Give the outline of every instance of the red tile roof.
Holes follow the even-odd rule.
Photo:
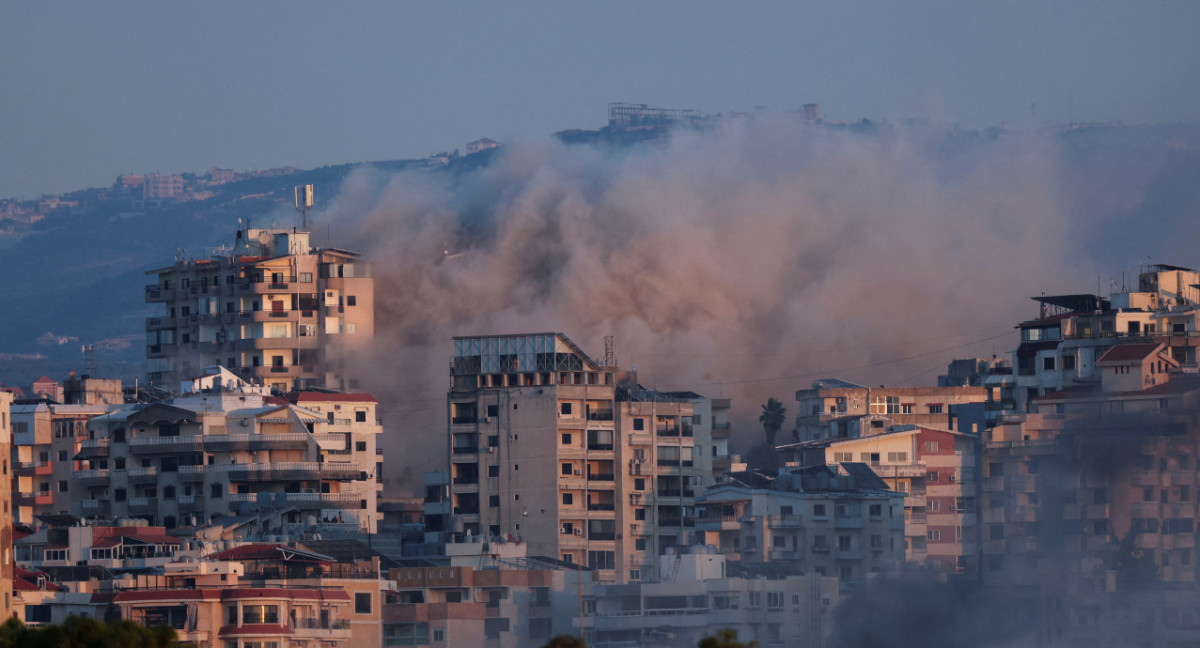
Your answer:
[[[1097,365],[1104,363],[1119,363],[1136,362],[1141,361],[1161,347],[1163,345],[1156,343],[1132,343],[1128,344],[1120,344],[1111,348],[1096,361]]]

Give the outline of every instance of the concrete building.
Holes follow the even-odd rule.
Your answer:
[[[87,422],[87,436],[75,458],[82,466],[71,478],[71,514],[83,518],[140,518],[169,528],[201,524],[233,514],[265,514],[260,532],[286,534],[309,530],[324,532],[375,532],[380,461],[376,451],[381,425],[375,415],[376,399],[362,394],[298,393],[284,399],[261,396],[226,383],[222,388],[194,393],[168,403],[128,405]]]
[[[967,421],[966,429],[971,421],[981,425],[985,419],[983,406],[989,394],[984,387],[925,387],[911,388],[867,387],[836,379],[815,380],[811,388],[796,391],[798,410],[795,424],[796,441],[851,438],[868,435],[896,425],[925,425],[940,428],[956,428],[955,420]]]
[[[640,646],[694,646],[704,637],[727,627],[735,630],[739,641],[773,647],[819,647],[825,645],[832,630],[832,610],[839,596],[837,579],[814,574],[794,575],[777,574],[772,577],[748,574],[727,563],[724,556],[697,549],[696,553],[663,555],[658,572],[674,576],[661,582],[598,585],[586,596],[583,623],[587,645],[599,648],[626,648]]]
[[[204,259],[179,258],[172,266],[147,272],[156,279],[146,287],[146,302],[164,305],[161,314],[147,319],[147,376],[150,383],[173,390],[211,365],[223,365],[245,379],[282,391],[318,386],[342,390],[358,388],[355,379],[346,376],[352,355],[367,349],[374,333],[373,281],[368,264],[352,251],[311,247],[308,231],[248,229],[238,230],[232,254]]]
[[[1094,381],[1100,375],[1094,363],[1109,347],[1124,341],[1160,342],[1167,346],[1169,356],[1182,367],[1197,367],[1197,347],[1200,343],[1200,273],[1193,269],[1162,264],[1144,267],[1138,276],[1136,288],[1123,285],[1105,297],[1090,294],[1046,295],[1033,298],[1039,305],[1038,318],[1018,324],[1022,341],[1013,354],[1013,363],[1016,368],[1014,391],[1010,411],[1029,412],[1031,402],[1043,395]]]
[[[11,488],[0,488],[0,587],[5,587],[0,612],[1,618],[8,619],[13,615],[13,602],[12,597],[14,578],[13,529],[13,492]],[[0,483],[11,484],[13,479],[10,461],[13,436],[10,411],[13,400],[12,394],[0,392],[0,465]]]
[[[992,587],[1005,588],[1037,601],[1036,616],[1040,638],[1047,642],[1065,638],[1075,645],[1113,646],[1146,643],[1181,646],[1200,641],[1194,604],[1199,575],[1195,550],[1199,515],[1196,473],[1200,428],[1195,413],[1200,405],[1200,375],[1179,372],[1166,343],[1132,341],[1113,346],[1090,363],[1094,378],[1087,383],[1031,399],[1028,414],[1004,416],[988,433],[983,457],[982,504],[984,582]]]
[[[11,454],[15,477],[14,483],[15,497],[13,512],[14,523],[25,525],[36,525],[39,516],[69,514],[72,477],[81,464],[75,458],[84,444],[88,442],[87,421],[120,406],[101,403],[81,404],[60,404],[42,400],[23,400],[12,406],[13,444]]]
[[[862,583],[870,574],[895,570],[904,558],[904,493],[891,491],[863,464],[849,463],[836,467],[816,466],[771,477],[759,472],[733,473],[724,481],[708,489],[698,504],[697,530],[704,544],[712,545],[731,560],[778,563],[780,572],[791,571],[837,577],[844,583]]]
[[[692,529],[694,500],[697,490],[711,481],[711,414],[698,429],[695,423],[697,394],[669,395],[642,389],[631,375],[620,374],[615,366],[597,363],[562,334],[542,334],[455,338],[449,395],[448,472],[427,477],[426,523],[431,531],[519,539],[529,544],[529,555],[547,556],[597,569],[601,581],[618,582],[656,578],[657,555],[665,548],[688,543]],[[445,485],[450,490],[444,499],[438,494]]]
[[[574,633],[570,620],[578,618],[583,588],[591,592],[590,573],[555,561],[525,557],[524,545],[507,544],[503,557],[493,552],[495,545],[481,543],[448,546],[463,549],[448,565],[397,568],[388,573],[392,588],[387,592],[383,613],[383,645],[438,646],[492,646],[496,648],[519,648],[542,645],[555,636]]]
[[[978,466],[980,447],[978,435],[923,426],[896,426],[882,433],[851,439],[802,442],[788,446],[800,466],[861,462],[867,465],[891,490],[904,494],[905,559],[910,563],[930,567],[947,574],[977,574],[979,545],[978,496],[979,487]]]

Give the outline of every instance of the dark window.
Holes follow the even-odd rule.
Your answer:
[[[561,466],[561,475],[568,476],[572,475],[573,471],[572,465],[568,463],[562,463]]]
[[[348,295],[346,298],[346,306],[356,306],[356,296]]]
[[[499,477],[499,465],[488,465],[488,477]]]
[[[223,497],[223,490],[221,484],[212,484],[210,490],[210,496],[213,498],[219,498]]]
[[[487,405],[487,417],[493,417],[498,416],[498,406],[494,404],[490,405]]]
[[[568,433],[563,433],[561,436],[561,444],[565,445],[569,445],[571,443],[571,439],[572,435]]]
[[[499,507],[500,503],[500,499],[499,495],[490,495],[489,498],[489,507]]]
[[[355,614],[372,614],[372,608],[371,593],[355,593]]]
[[[1048,356],[1043,358],[1043,369],[1047,371],[1054,371],[1056,364],[1054,356]]]
[[[367,443],[364,441],[359,441],[355,443],[356,451],[361,452],[365,452],[367,449]]]
[[[367,422],[367,411],[355,411],[355,418],[356,422]]]
[[[122,488],[118,488],[113,490],[113,500],[119,502],[126,501],[126,490]]]
[[[636,431],[641,431],[645,429],[645,423],[643,418],[635,418],[633,422],[633,429]]]
[[[562,504],[566,506],[573,505],[573,493],[562,493]]]

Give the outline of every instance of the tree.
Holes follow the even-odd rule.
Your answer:
[[[177,648],[181,647],[174,629],[168,626],[145,627],[130,621],[119,621],[105,622],[95,618],[71,616],[63,623],[29,627],[14,618],[7,621],[0,627],[0,648]]]
[[[786,418],[786,409],[781,402],[771,397],[766,404],[762,406],[762,413],[759,420],[763,427],[769,448],[774,448],[775,444],[775,439],[783,424]]]
[[[757,648],[758,642],[753,640],[748,644],[738,641],[736,630],[729,628],[724,628],[719,630],[713,635],[702,638],[698,644],[698,648]]]

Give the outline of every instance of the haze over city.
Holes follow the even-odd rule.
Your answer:
[[[0,491],[0,619],[0,644],[40,645],[62,630],[81,637],[153,631],[155,645],[242,648],[355,646],[673,648],[952,646],[1027,647],[1193,645],[1200,641],[1200,257],[1200,84],[1196,2],[1015,2],[983,7],[949,1],[725,4],[705,1],[642,4],[442,3],[2,6],[0,26],[0,273],[12,277],[0,315],[0,453],[13,485]]]

